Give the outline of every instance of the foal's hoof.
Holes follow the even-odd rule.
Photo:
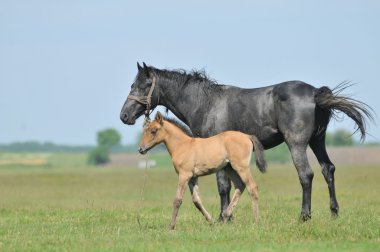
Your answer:
[[[174,225],[169,225],[169,230],[175,230],[176,226]]]

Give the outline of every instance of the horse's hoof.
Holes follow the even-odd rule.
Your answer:
[[[338,213],[338,209],[331,209],[331,216],[334,220],[335,219],[339,217]]]
[[[303,222],[305,222],[311,219],[311,214],[309,213],[301,213],[300,217],[300,221]]]
[[[218,219],[219,224],[220,223],[231,222],[233,221],[233,215],[228,216],[230,217],[224,216],[224,214],[221,214]]]

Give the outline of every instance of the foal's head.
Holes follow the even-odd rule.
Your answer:
[[[163,125],[163,117],[160,112],[158,112],[153,122],[147,122],[144,126],[144,130],[142,138],[140,142],[139,149],[138,149],[141,154],[145,154],[151,149],[158,144],[162,143],[164,139],[164,133],[162,129]]]

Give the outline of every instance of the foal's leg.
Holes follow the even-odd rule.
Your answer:
[[[190,174],[190,176],[187,174],[179,174],[179,178],[177,190],[175,198],[173,202],[173,209],[172,218],[170,226],[170,229],[174,230],[176,226],[176,218],[178,214],[179,208],[182,203],[183,196],[185,189],[185,187],[189,180],[191,176]]]
[[[189,180],[189,187],[192,197],[193,202],[196,207],[203,215],[210,224],[212,224],[212,219],[209,213],[207,212],[202,203],[199,195],[198,184],[197,182],[199,178],[193,177]]]
[[[333,163],[330,160],[326,151],[325,142],[325,134],[319,138],[316,137],[311,140],[309,144],[314,153],[318,160],[322,168],[322,173],[328,185],[330,200],[330,208],[332,217],[336,217],[338,216],[339,206],[336,198],[335,189],[334,177],[335,167]]]
[[[254,180],[253,180],[252,176],[250,172],[249,164],[245,166],[237,167],[237,172],[240,177],[241,181],[243,181],[247,188],[247,190],[251,198],[253,215],[256,222],[258,222],[259,218],[258,194],[258,187]]]

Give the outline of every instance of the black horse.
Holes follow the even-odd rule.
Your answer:
[[[366,104],[342,95],[341,91],[350,86],[347,82],[332,90],[327,87],[316,88],[301,81],[290,81],[266,87],[247,89],[226,85],[221,85],[210,79],[203,72],[195,71],[188,73],[183,70],[162,70],[146,66],[144,62],[143,67],[138,64],[138,71],[135,81],[132,85],[129,97],[123,105],[120,116],[123,123],[131,125],[148,109],[153,109],[158,105],[163,105],[189,126],[194,136],[208,137],[227,130],[234,130],[257,136],[266,150],[285,142],[290,150],[293,162],[296,168],[303,191],[301,219],[306,220],[311,218],[311,198],[312,182],[314,174],[309,164],[306,153],[307,145],[311,147],[321,166],[323,175],[328,185],[330,200],[330,207],[332,216],[337,216],[339,208],[335,193],[334,176],[335,166],[330,160],[325,148],[325,140],[327,125],[337,111],[341,111],[353,119],[361,133],[362,141],[366,134],[366,118],[373,119],[370,108]],[[231,184],[225,171],[221,170],[217,175],[218,190],[221,198],[221,214],[227,207],[230,201],[230,194]]]

